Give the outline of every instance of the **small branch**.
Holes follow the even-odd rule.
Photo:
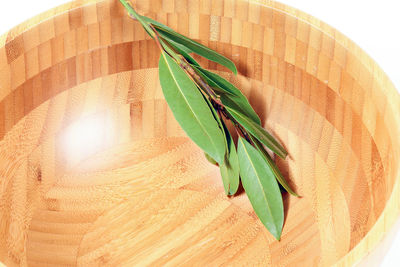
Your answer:
[[[136,17],[130,13],[128,12],[129,17],[134,20],[137,21],[138,21]]]
[[[254,146],[254,143],[253,143],[251,138],[249,137],[247,132],[236,122],[233,122],[233,125],[234,123],[236,133],[247,141]]]
[[[180,60],[179,64],[181,67],[183,69],[190,75],[199,86],[201,88],[206,91],[208,95],[212,98],[212,100],[216,102],[218,105],[223,106],[223,105],[218,95],[216,95],[212,88],[211,88],[207,82],[205,82],[203,78],[199,75],[197,73],[181,54],[179,56]]]
[[[155,38],[154,38],[156,42],[157,45],[161,51],[165,51],[160,41],[160,38],[157,32],[152,24],[149,25],[152,30],[153,30],[155,34]]]
[[[245,129],[239,124],[235,124],[241,132],[242,133],[244,138],[251,144],[254,146],[254,145],[251,139]]]
[[[180,65],[180,66],[192,76],[202,88],[204,88],[213,98],[217,98],[217,96],[208,84],[200,77],[186,60],[183,56],[180,55],[180,60],[181,58]]]
[[[215,107],[219,116],[222,121],[224,116],[225,117],[222,112],[222,111],[218,105],[217,107]],[[214,104],[213,102],[212,104]]]

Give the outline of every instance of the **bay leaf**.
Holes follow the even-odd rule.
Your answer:
[[[284,159],[287,155],[286,151],[280,143],[269,133],[263,128],[241,112],[226,105],[226,109],[231,116],[239,123],[251,134],[263,144],[273,151],[276,154],[280,157]]]
[[[151,24],[157,28],[163,29],[163,30],[171,32],[175,32],[174,31],[173,29],[169,27],[164,24],[152,19],[149,17],[141,15],[139,15],[143,21],[147,22],[147,23]]]
[[[254,123],[258,125],[261,125],[261,121],[259,117],[250,104],[247,99],[244,95],[239,96],[235,96],[227,94],[220,94],[220,99],[223,104],[226,108],[230,108],[231,110],[235,110],[237,113],[245,115],[248,118]]]
[[[209,60],[217,63],[224,66],[229,69],[235,74],[237,74],[237,70],[235,64],[229,59],[215,51],[187,37],[176,32],[170,28],[164,25],[160,26],[161,23],[152,23],[156,29],[159,34],[165,39],[170,40],[174,42],[182,45],[191,51]],[[146,21],[153,21],[146,17]]]
[[[271,157],[259,141],[254,138],[252,138],[252,142],[255,144],[256,148],[260,151],[268,166],[274,174],[274,175],[277,180],[287,192],[294,196],[298,197],[299,195],[292,190],[292,189],[286,180],[283,176],[279,169]]]
[[[232,137],[229,132],[223,121],[224,130],[228,144],[228,150],[226,153],[224,162],[220,166],[220,171],[224,186],[225,192],[228,195],[233,195],[237,192],[239,185],[240,181],[239,176],[239,162],[236,149],[235,144]]]
[[[197,66],[193,67],[198,70],[206,81],[211,87],[215,88],[220,97],[223,104],[224,105],[241,112],[253,120],[256,124],[261,124],[261,120],[250,104],[247,98],[244,96],[242,92],[231,83],[226,80],[220,76],[212,72]]]
[[[235,194],[238,188],[239,184],[239,168],[236,150],[236,148],[232,138],[224,122],[220,117],[208,98],[203,95],[205,101],[209,107],[214,117],[217,122],[219,127],[224,134],[225,140],[225,156],[223,162],[219,163],[220,171],[223,184],[226,195],[231,195]],[[206,158],[208,157],[209,162],[215,161],[212,157],[206,154]]]
[[[204,101],[203,96],[195,84],[172,58],[162,51],[159,62],[159,77],[161,86],[166,100],[176,119],[182,128],[191,139],[204,151],[219,163],[223,162],[225,154],[225,143],[224,136],[206,102]]]
[[[199,66],[194,66],[202,75],[209,84],[210,86],[219,88],[220,89],[224,92],[234,95],[238,96],[242,95],[241,91],[238,89],[232,84],[220,76]]]
[[[178,33],[171,28],[163,24],[148,17],[141,16],[143,20],[154,25],[158,33],[164,38],[184,46],[186,50],[186,53],[190,53],[189,51],[193,52],[203,57],[220,64],[230,69],[233,73],[237,74],[237,70],[235,64],[229,59],[215,51],[187,37],[183,35]]]
[[[259,151],[255,148],[243,138],[239,136],[238,145],[238,154],[240,169],[240,175],[244,189],[251,203],[254,210],[258,217],[264,225],[275,238],[279,240],[281,235],[284,218],[284,213],[282,197],[278,184],[273,174],[266,164]]]
[[[187,62],[193,66],[200,66],[198,62],[189,54],[192,52],[182,45],[179,44],[172,41],[169,41],[169,44],[179,53],[187,60]]]

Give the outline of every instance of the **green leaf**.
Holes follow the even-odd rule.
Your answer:
[[[224,122],[219,116],[217,112],[209,100],[204,96],[204,100],[205,100],[213,114],[214,117],[217,122],[219,127],[224,134],[225,140],[225,156],[223,161],[219,164],[221,176],[223,183],[224,188],[226,195],[231,195],[235,194],[238,188],[239,184],[239,168],[236,150],[233,140]]]
[[[193,52],[212,61],[216,62],[226,67],[231,70],[235,74],[237,74],[237,70],[235,64],[231,60],[211,49],[185,36],[178,33],[171,28],[159,22],[145,16],[141,16],[143,20],[154,25],[157,31],[163,37],[173,42],[180,44],[185,47],[187,54]]]
[[[230,186],[229,175],[229,171],[227,166],[224,161],[224,163],[219,166],[220,168],[221,177],[223,182],[224,190],[226,195],[230,195]]]
[[[217,163],[211,156],[204,152],[205,157],[207,160],[208,161],[212,164],[215,165],[217,165]]]
[[[256,124],[261,124],[261,121],[257,114],[252,107],[249,102],[247,98],[243,95],[241,91],[232,84],[220,76],[214,73],[199,67],[194,66],[194,68],[198,70],[202,75],[206,82],[212,87],[219,93],[223,105],[227,106],[240,112],[244,114],[253,120]]]
[[[202,75],[206,82],[219,94],[221,101],[223,105],[235,110],[243,114],[244,114],[258,124],[261,125],[261,121],[259,117],[250,104],[247,98],[243,95],[241,91],[232,84],[218,75],[200,67],[195,67]]]
[[[255,212],[261,221],[275,238],[279,240],[281,235],[284,217],[284,213],[282,197],[278,184],[271,170],[266,166],[265,161],[259,151],[252,146],[244,139],[241,136],[238,141],[238,155],[240,167],[240,174],[243,186]]]
[[[228,144],[228,150],[225,156],[225,160],[220,166],[220,171],[224,186],[225,192],[228,195],[233,195],[237,192],[239,185],[239,162],[235,145],[233,139],[223,121],[224,130]]]
[[[190,52],[183,46],[179,44],[172,41],[167,41],[172,47],[186,59],[188,63],[189,63],[193,66],[200,66],[198,62],[189,54]]]
[[[225,124],[218,114],[208,98],[203,95],[204,99],[208,105],[214,117],[217,122],[219,127],[224,134],[225,140],[225,156],[223,161],[219,164],[221,176],[223,183],[224,188],[226,195],[233,195],[237,192],[239,185],[239,165],[235,145],[231,136]],[[206,154],[206,158],[211,162],[216,161]]]
[[[231,94],[230,92],[226,91],[226,90],[219,87],[216,83],[209,79],[209,78],[199,71],[197,71],[197,74],[202,77],[205,82],[210,86],[217,95],[226,94]],[[197,70],[197,69],[192,63],[192,67]]]
[[[202,94],[204,100],[207,104],[209,108],[213,115],[213,116],[217,123],[219,128],[223,134],[225,143],[225,148],[227,152],[228,149],[228,142],[225,134],[224,133],[224,125],[220,117],[219,116],[217,111],[214,107],[210,101],[206,96],[207,95]],[[199,90],[201,90],[200,87]]]
[[[225,156],[223,162],[222,162],[218,165],[222,165],[226,160],[226,158],[229,153],[228,137],[227,136],[225,133],[225,129],[226,129],[225,125],[223,121],[219,116],[217,111],[216,110],[213,106],[209,99],[204,95],[203,94],[203,98],[204,100],[207,104],[209,108],[212,113],[214,118],[217,122],[219,128],[223,134],[224,138],[225,150]],[[214,158],[213,160],[215,161]],[[225,186],[225,183],[224,184]]]
[[[280,157],[284,159],[287,155],[286,151],[280,143],[269,133],[263,128],[257,124],[248,117],[242,113],[237,111],[238,110],[233,109],[227,105],[226,109],[231,116],[239,123],[251,134],[262,143],[265,145]]]
[[[179,62],[180,58],[180,55],[172,48],[171,47],[171,46],[166,43],[164,39],[158,38],[159,42],[163,48],[164,51],[172,57],[175,61]]]
[[[187,37],[176,32],[170,28],[164,25],[149,18],[142,16],[143,20],[150,23],[154,25],[157,31],[163,38],[174,42],[182,45],[191,51],[203,57],[220,64],[230,69],[233,73],[237,74],[237,70],[235,64],[231,60],[211,49]]]
[[[275,177],[282,186],[286,191],[294,196],[298,197],[299,195],[292,190],[290,186],[285,179],[277,166],[268,153],[264,148],[260,142],[254,138],[251,137],[253,142],[258,150],[260,151],[268,166],[274,174]]]
[[[202,95],[195,84],[171,57],[162,51],[159,62],[159,77],[161,86],[166,100],[176,119],[188,136],[202,149],[219,163],[224,160],[225,150],[225,142],[223,134],[207,104],[204,100]]]
[[[234,96],[226,94],[220,94],[220,99],[224,106],[231,109],[236,111],[238,113],[243,114],[248,118],[254,123],[258,125],[261,125],[261,121],[257,114],[252,107],[245,96]]]
[[[224,92],[228,93],[232,95],[241,96],[242,94],[239,89],[238,89],[232,84],[220,76],[212,72],[202,68],[199,66],[192,66],[202,74],[202,76],[210,86],[215,87],[216,87]]]
[[[157,21],[145,16],[141,15],[139,15],[143,21],[144,21],[150,24],[152,24],[156,27],[164,30],[166,31],[173,32],[175,31],[171,28]]]

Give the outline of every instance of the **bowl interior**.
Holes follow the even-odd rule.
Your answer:
[[[25,24],[26,30],[16,28],[8,34],[4,46],[0,46],[0,178],[0,259],[7,264],[52,265],[122,265],[205,264],[294,265],[298,266],[331,265],[344,257],[363,240],[381,215],[394,187],[399,166],[398,120],[398,96],[385,75],[357,46],[328,26],[300,12],[275,3],[265,5],[240,1],[134,1],[139,11],[214,49],[232,59],[238,65],[239,75],[235,76],[216,64],[196,57],[202,65],[224,76],[244,92],[260,116],[264,125],[282,141],[291,156],[285,161],[276,161],[286,177],[302,198],[284,195],[286,218],[281,242],[274,240],[257,219],[243,191],[233,198],[225,198],[218,169],[207,162],[202,153],[185,135],[175,120],[163,97],[158,80],[158,48],[137,23],[127,16],[118,2],[105,0],[69,4],[45,14]]]

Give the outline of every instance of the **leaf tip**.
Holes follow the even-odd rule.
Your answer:
[[[238,71],[234,63],[233,62],[233,67],[231,68],[232,72],[236,75],[238,74]]]
[[[293,192],[290,194],[296,197],[300,198],[302,197],[295,192]]]
[[[282,230],[280,229],[276,229],[276,231],[271,231],[271,233],[277,241],[280,241],[281,239]]]
[[[236,194],[237,190],[232,190],[232,188],[230,188],[228,194],[228,196],[234,196]]]

